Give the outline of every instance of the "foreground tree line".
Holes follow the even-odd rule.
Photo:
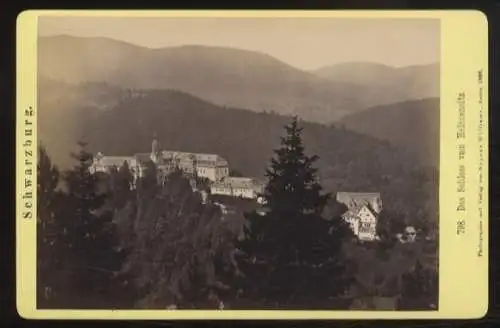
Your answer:
[[[262,211],[253,210],[246,213],[241,228],[236,229],[225,219],[218,204],[205,201],[199,192],[193,191],[193,181],[177,169],[159,182],[159,173],[153,163],[149,163],[142,178],[137,181],[135,190],[130,188],[133,178],[127,165],[106,174],[91,174],[92,155],[86,151],[84,143],[80,143],[80,152],[74,155],[78,165],[62,174],[52,162],[44,148],[40,146],[38,170],[38,263],[37,282],[38,308],[136,308],[271,309],[333,309],[348,308],[350,300],[347,294],[357,279],[357,263],[346,255],[345,245],[353,240],[352,232],[338,213],[325,210],[330,197],[319,184],[314,166],[317,156],[306,156],[298,122],[295,118],[285,129],[286,133],[266,173],[268,180],[263,196],[266,201]],[[416,262],[413,270],[402,276],[401,308],[426,309],[435,299],[436,273]]]

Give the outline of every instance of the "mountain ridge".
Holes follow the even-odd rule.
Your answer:
[[[397,93],[401,93],[407,98],[402,101],[427,98],[439,97],[440,89],[440,64],[436,63],[412,65],[399,67],[376,63],[364,62],[349,62],[326,66],[310,72],[316,75],[334,81],[338,81],[351,83],[362,86],[377,85],[382,86],[388,90],[392,90]]]
[[[347,114],[375,105],[398,102],[406,97],[387,90],[376,85],[362,85],[341,81],[333,81],[296,68],[270,55],[249,50],[214,46],[190,45],[174,47],[148,48],[104,37],[76,37],[64,35],[40,37],[38,47],[39,73],[50,78],[70,83],[89,82],[105,82],[121,88],[156,89],[174,89],[183,91],[220,106],[247,108],[257,112],[267,110],[286,115],[296,114],[309,121],[322,122],[332,122]]]

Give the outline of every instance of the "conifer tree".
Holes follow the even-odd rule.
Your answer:
[[[393,248],[397,241],[396,235],[403,232],[405,226],[403,218],[401,213],[394,211],[383,209],[378,216],[376,230],[377,235],[380,239],[380,244],[383,249],[388,249]]]
[[[275,151],[276,155],[266,173],[268,182],[263,194],[265,202],[265,216],[254,211],[246,214],[247,223],[244,228],[244,239],[237,242],[237,247],[242,255],[237,258],[237,270],[240,274],[235,287],[243,301],[240,306],[256,308],[268,307],[273,308],[332,308],[335,304],[336,299],[346,291],[351,282],[347,262],[344,258],[341,250],[344,239],[348,236],[348,229],[340,217],[326,219],[321,216],[329,196],[324,194],[316,176],[316,170],[313,166],[318,156],[308,157],[305,152],[297,117],[285,127],[286,136],[281,139],[281,147]]]
[[[65,200],[64,225],[64,241],[68,251],[65,260],[72,287],[72,291],[76,296],[66,305],[75,308],[92,308],[120,306],[123,299],[119,292],[121,288],[118,275],[125,253],[119,248],[114,224],[112,222],[112,213],[101,211],[106,196],[97,192],[97,177],[90,172],[89,168],[92,163],[92,155],[85,150],[86,142],[79,142],[80,151],[72,156],[77,160],[76,166],[66,174],[67,196]]]
[[[61,203],[61,193],[57,190],[59,182],[60,174],[59,170],[52,162],[45,148],[42,144],[39,148],[37,180],[37,278],[37,307],[52,307],[57,306],[57,301],[61,299],[64,289],[61,285],[61,280],[58,274],[60,249],[58,238],[61,232],[58,225],[59,207]]]
[[[270,167],[266,171],[266,176],[269,182],[265,189],[264,195],[268,208],[273,212],[292,215],[310,213],[321,214],[329,197],[329,194],[321,195],[322,188],[316,179],[317,169],[312,166],[319,158],[315,155],[310,157],[306,156],[304,147],[301,136],[302,128],[298,126],[298,120],[295,116],[289,125],[285,126],[286,136],[281,138],[281,147],[275,151],[277,158],[272,158]]]
[[[131,197],[132,193],[131,188],[133,181],[133,176],[127,161],[125,161],[122,166],[114,171],[110,172],[111,188],[112,197],[113,209],[118,210],[122,208],[127,204]]]
[[[150,196],[154,195],[157,191],[159,186],[158,181],[158,169],[155,163],[151,159],[145,163],[143,171],[143,175],[138,179],[137,186],[138,195],[146,196]]]
[[[157,189],[157,193],[148,198],[143,197],[138,207],[135,227],[136,233],[135,247],[129,258],[129,270],[136,276],[135,285],[140,294],[137,306],[148,308],[164,308],[173,304],[180,308],[206,308],[212,306],[208,300],[217,290],[218,263],[227,255],[223,252],[228,249],[226,243],[231,238],[225,238],[223,225],[220,221],[220,210],[212,204],[203,205],[199,194],[192,191],[189,182],[180,171],[175,171],[168,176],[165,184]]]

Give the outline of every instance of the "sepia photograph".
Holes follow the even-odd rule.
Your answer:
[[[438,18],[256,17],[153,17],[40,15],[37,20],[36,63],[37,158],[36,309],[201,310],[439,311],[439,215],[441,26]]]

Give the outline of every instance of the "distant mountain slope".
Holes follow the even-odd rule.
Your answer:
[[[263,53],[228,48],[199,46],[188,46],[157,49],[149,49],[114,40],[103,38],[83,38],[67,36],[56,36],[52,37],[40,37],[38,45],[39,73],[51,79],[72,83],[91,82],[104,82],[124,88],[171,89],[181,90],[218,105],[223,106],[246,108],[259,112],[266,110],[284,114],[299,114],[303,119],[320,122],[330,122],[352,112],[376,105],[393,103],[407,99],[407,96],[382,87],[377,84],[361,85],[344,81],[334,81],[297,69]]]
[[[38,135],[40,142],[48,145],[50,154],[57,163],[66,167],[71,164],[69,157],[69,153],[73,150],[75,140],[85,134],[86,122],[92,119],[92,115],[116,106],[128,93],[118,88],[102,83],[84,83],[77,85],[72,85],[47,78],[43,76],[39,76],[37,98],[38,104],[37,108],[38,112]]]
[[[375,107],[346,116],[339,123],[349,129],[361,133],[372,136],[379,139],[388,141],[399,148],[404,149],[413,153],[423,162],[437,167],[439,163],[439,129],[440,121],[439,98],[431,98],[429,99],[411,101],[385,106]]]
[[[311,72],[324,78],[332,80],[364,85],[378,83],[386,84],[388,80],[392,80],[396,74],[396,68],[386,65],[377,63],[365,62],[349,62],[323,67]]]
[[[398,68],[376,63],[364,62],[354,62],[350,63],[345,63],[324,67],[312,72],[316,75],[337,82],[353,83],[360,86],[369,86],[376,85],[384,89],[388,92],[391,90],[398,98],[408,100],[434,97],[438,97],[440,92],[440,66],[438,63],[425,65],[410,66]]]
[[[44,92],[39,105],[39,118],[43,121],[39,133],[39,139],[47,145],[50,155],[64,161],[64,168],[70,164],[69,153],[76,150],[76,142],[83,134],[89,143],[89,149],[94,152],[100,151],[109,155],[131,155],[137,152],[149,152],[155,134],[164,149],[216,153],[228,159],[232,168],[246,176],[262,177],[283,132],[283,125],[289,122],[289,117],[266,113],[259,113],[233,108],[223,108],[178,91],[154,90],[132,93],[119,93],[115,88],[103,86],[96,88],[89,84],[80,87],[88,102],[83,102],[84,95],[67,97],[64,103],[48,102],[49,92]],[[435,213],[437,186],[433,174],[423,171],[413,158],[389,144],[355,132],[313,123],[302,122],[304,129],[304,139],[307,152],[319,155],[318,167],[321,180],[327,191],[381,191],[385,202],[403,210],[418,212],[427,207],[426,213]],[[71,94],[68,90],[77,90],[60,84],[57,88],[53,86],[53,91]],[[91,105],[97,98],[115,104],[108,107]],[[119,99],[110,102],[112,93]],[[110,97],[105,97],[105,90]],[[99,93],[90,91],[98,89]],[[83,101],[80,107],[78,101]]]

